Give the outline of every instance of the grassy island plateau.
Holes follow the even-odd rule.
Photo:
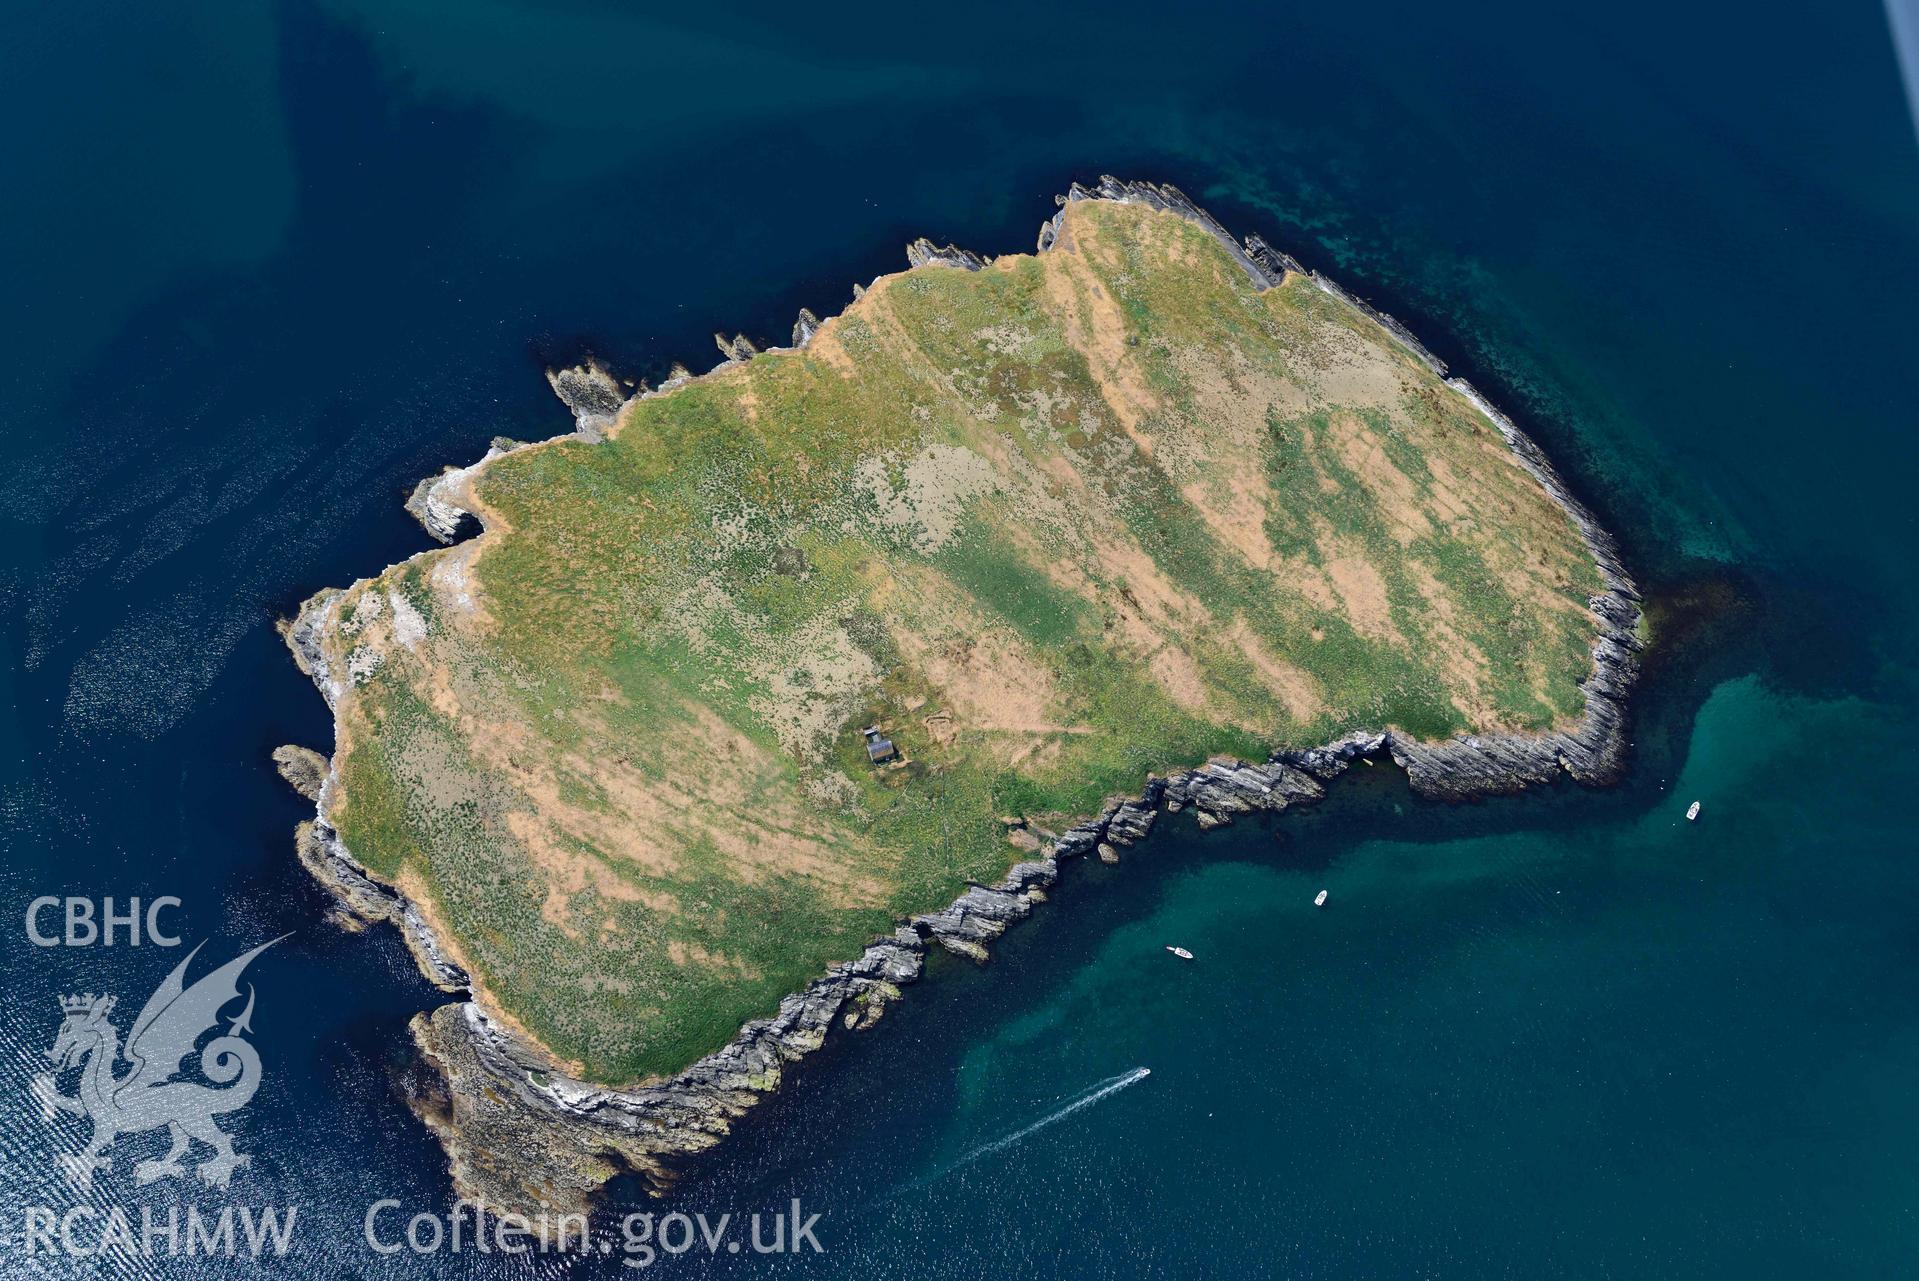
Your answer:
[[[397,921],[431,978],[466,997],[414,1022],[431,1077],[416,1106],[446,1142],[461,1189],[494,1206],[579,1203],[619,1168],[667,1179],[672,1156],[708,1147],[830,1029],[871,1024],[936,942],[969,956],[1044,897],[1065,858],[1117,858],[1167,809],[1195,809],[1204,827],[1310,800],[1358,755],[1390,754],[1428,794],[1474,796],[1569,774],[1602,783],[1618,769],[1638,601],[1608,541],[1527,440],[1397,326],[1255,238],[1239,244],[1172,188],[1109,181],[1066,197],[1034,253],[988,258],[922,242],[835,318],[802,314],[789,349],[721,339],[722,365],[633,393],[595,366],[553,375],[579,430],[535,445],[500,441],[482,462],[425,481],[412,506],[448,540],[471,515],[483,531],[308,601],[287,637],[335,711],[334,755],[294,762],[320,808],[300,837],[302,856],[355,918]]]

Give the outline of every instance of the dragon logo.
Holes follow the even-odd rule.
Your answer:
[[[196,1139],[214,1151],[197,1165],[197,1175],[206,1185],[226,1189],[235,1170],[245,1167],[251,1159],[235,1152],[230,1137],[215,1124],[214,1117],[241,1109],[253,1098],[262,1077],[259,1054],[243,1036],[250,1033],[255,994],[248,984],[244,1010],[198,1052],[198,1070],[212,1085],[178,1077],[200,1038],[219,1024],[223,1008],[239,997],[238,979],[249,963],[277,939],[248,951],[187,987],[184,974],[203,944],[195,947],[150,996],[134,1021],[123,1050],[116,1027],[109,1020],[117,997],[88,994],[60,998],[64,1019],[47,1056],[57,1067],[32,1079],[31,1090],[48,1120],[62,1112],[91,1119],[92,1135],[80,1154],[60,1156],[61,1167],[72,1186],[88,1189],[95,1173],[112,1167],[107,1152],[121,1136],[167,1127],[172,1145],[160,1159],[138,1161],[133,1172],[140,1185],[186,1173],[182,1160]],[[56,1077],[75,1068],[80,1076],[76,1095],[60,1094]],[[131,1066],[123,1075],[115,1072],[122,1056]]]

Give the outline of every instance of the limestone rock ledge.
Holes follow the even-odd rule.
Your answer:
[[[590,359],[584,365],[558,370],[548,370],[546,377],[555,394],[574,414],[577,434],[585,440],[598,441],[613,423],[629,398],[619,381],[596,360]]]
[[[312,749],[290,744],[273,749],[272,758],[279,774],[298,793],[310,801],[318,802],[330,767],[329,759]]]

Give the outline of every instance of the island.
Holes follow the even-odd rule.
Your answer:
[[[1254,236],[1240,242],[1173,187],[1106,180],[1062,196],[1033,253],[990,258],[922,240],[832,319],[802,313],[784,349],[721,336],[717,368],[630,388],[595,364],[550,375],[576,430],[537,444],[498,440],[481,461],[425,480],[409,505],[444,545],[306,603],[284,634],[336,718],[331,759],[283,748],[282,768],[318,802],[298,850],[352,923],[394,922],[431,980],[459,998],[417,1018],[416,1110],[444,1142],[459,1191],[496,1211],[581,1206],[623,1169],[665,1185],[683,1156],[712,1146],[826,1036],[871,1026],[938,945],[970,957],[1035,907],[1073,858],[1119,861],[1165,813],[1189,812],[1203,828],[1311,802],[1357,758],[1390,755],[1423,794],[1463,799],[1570,776],[1602,784],[1622,765],[1625,697],[1636,670],[1638,598],[1611,542],[1525,436],[1394,322]]]

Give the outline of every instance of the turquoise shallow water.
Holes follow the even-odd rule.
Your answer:
[[[932,22],[885,8],[641,15],[602,4],[283,3],[181,10],[114,3],[19,12],[0,55],[1,138],[0,485],[0,904],[14,921],[36,894],[180,895],[184,932],[220,950],[295,931],[260,967],[256,1027],[269,1082],[238,1128],[255,1162],[236,1198],[302,1207],[298,1253],[281,1264],[121,1263],[141,1275],[522,1275],[496,1258],[371,1256],[358,1231],[373,1199],[432,1209],[448,1196],[437,1148],[391,1091],[407,1018],[433,1001],[391,936],[339,934],[288,848],[300,808],[264,765],[272,744],[326,741],[325,714],[270,632],[275,612],[425,545],[398,502],[420,474],[478,455],[489,437],[561,430],[539,368],[592,349],[634,375],[704,360],[715,328],[780,340],[799,305],[830,312],[919,233],[989,251],[1024,248],[1066,182],[1108,171],[1167,179],[1390,308],[1536,433],[1617,531],[1649,592],[1673,600],[1719,584],[1738,613],[1688,641],[1647,680],[1635,771],[1622,787],[1447,809],[1411,799],[1390,770],[1362,770],[1318,811],[1202,837],[1176,824],[1117,869],[1086,868],[983,969],[947,964],[869,1035],[829,1048],[671,1203],[741,1213],[802,1198],[828,1251],[796,1260],[722,1256],[719,1269],[856,1276],[1885,1276],[1915,1259],[1918,878],[1905,804],[1913,696],[1911,299],[1919,289],[1919,159],[1882,12],[1872,3],[1760,14],[1695,3],[1547,13],[1533,6],[1019,10]],[[171,956],[34,947],[0,927],[0,1136],[0,1239],[16,1247],[25,1206],[70,1203],[48,1162],[78,1132],[49,1130],[24,1102],[63,991],[150,988]],[[102,1202],[162,1206],[177,1193],[108,1180]],[[627,1275],[615,1259],[533,1272]],[[9,1247],[0,1276],[49,1273]],[[1141,1066],[1151,1074],[1060,1115]]]
[[[1486,833],[1446,835],[1393,783],[1364,779],[1280,841],[1269,831],[1168,839],[1102,885],[1070,888],[1053,915],[1010,944],[999,974],[946,981],[913,1007],[895,1044],[838,1070],[782,1121],[826,1125],[827,1139],[767,1141],[749,1184],[808,1191],[866,1177],[935,1172],[931,1181],[854,1218],[860,1266],[911,1257],[931,1267],[986,1270],[1016,1235],[1023,1258],[1070,1271],[1202,1275],[1608,1275],[1872,1273],[1906,1235],[1912,1174],[1901,1139],[1919,1121],[1910,1096],[1914,884],[1894,807],[1903,784],[1885,731],[1865,730],[1861,759],[1808,777],[1790,758],[1807,743],[1862,730],[1859,704],[1784,696],[1744,677],[1716,688],[1698,713],[1685,766],[1671,787],[1596,824],[1568,809]],[[1150,1077],[1033,1137],[941,1176],[951,1161],[1070,1100],[1080,1088],[1140,1065]],[[934,1075],[941,1104],[907,1125],[870,1113],[901,1081]],[[738,1197],[735,1169],[701,1192]],[[1189,967],[1165,955],[1171,941],[1198,954]],[[1683,821],[1684,799],[1703,799],[1700,823]],[[850,1077],[861,1097],[835,1099]]]

